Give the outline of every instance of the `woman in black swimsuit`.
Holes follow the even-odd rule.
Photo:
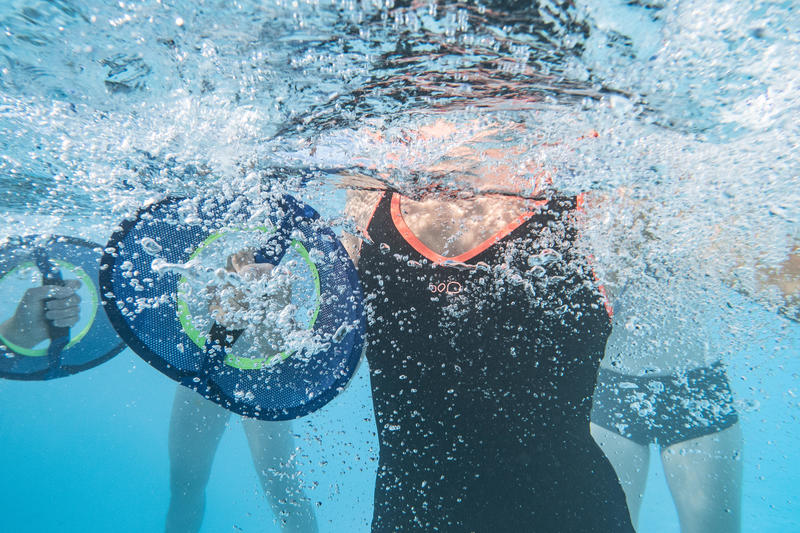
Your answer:
[[[501,176],[490,165],[483,169],[471,168],[473,194],[438,192],[415,200],[396,193],[349,191],[348,210],[364,234],[363,242],[350,238],[344,242],[356,260],[367,304],[369,321],[366,356],[369,366],[380,450],[372,531],[418,531],[633,532],[624,494],[612,467],[589,433],[589,419],[596,374],[611,327],[606,305],[586,260],[574,247],[580,198],[552,196],[546,200],[524,198],[514,194],[480,194],[479,188],[513,189],[511,176]]]
[[[528,531],[613,532],[632,531],[622,490],[608,461],[590,436],[588,422],[595,376],[610,329],[609,317],[585,261],[573,250],[575,198],[553,198],[542,204],[492,199],[455,201],[456,207],[468,210],[483,202],[489,210],[502,208],[511,220],[470,248],[440,246],[418,222],[447,200],[415,202],[396,194],[383,194],[366,229],[375,244],[362,246],[358,267],[371,312],[367,354],[381,448],[372,531]]]

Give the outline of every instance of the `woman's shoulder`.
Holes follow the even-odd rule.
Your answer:
[[[356,229],[360,232],[364,232],[368,226],[377,205],[384,193],[381,191],[361,191],[348,190],[345,208],[345,213],[355,224]]]
[[[342,182],[342,187],[346,188],[345,216],[353,223],[349,225],[352,231],[346,231],[342,238],[342,242],[353,260],[357,263],[362,242],[376,207],[385,192],[382,188],[384,184],[368,178],[354,177],[347,177]]]

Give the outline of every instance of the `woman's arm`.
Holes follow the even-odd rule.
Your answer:
[[[662,258],[665,263],[674,252],[681,261],[692,258],[690,269],[707,272],[724,284],[794,320],[800,318],[800,244],[790,245],[784,260],[776,266],[764,266],[765,263],[775,265],[775,259],[765,259],[757,250],[763,250],[769,238],[762,233],[743,239],[725,230],[730,227],[742,227],[733,219],[724,224],[711,225],[698,217],[684,212],[672,215],[671,222],[661,227],[657,218],[658,206],[646,199],[634,199],[626,190],[620,189],[614,194],[587,194],[588,230],[603,239],[607,257],[601,262],[604,268],[603,275],[610,298],[624,286],[626,277],[658,264]],[[690,239],[676,241],[674,236],[665,233],[678,227],[681,235],[692,234]],[[614,253],[608,253],[609,243]]]
[[[641,268],[646,249],[651,243],[657,240],[651,230],[644,202],[633,198],[629,190],[621,188],[611,192],[590,191],[582,195],[580,230],[595,273],[608,301],[613,305],[634,272]]]
[[[763,276],[761,286],[767,290],[776,288],[780,293],[783,299],[783,303],[779,308],[779,312],[788,318],[796,321],[800,321],[800,246],[795,246],[785,261],[775,268],[760,270]]]
[[[348,177],[343,180],[342,187],[348,187],[346,196],[345,215],[351,219],[360,235],[345,233],[342,238],[342,243],[356,266],[357,266],[363,240],[368,237],[367,228],[376,206],[384,192],[359,188],[363,186],[363,180],[359,179],[357,181]]]

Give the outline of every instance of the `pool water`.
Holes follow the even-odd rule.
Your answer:
[[[170,195],[191,196],[218,190],[254,195],[254,183],[270,183],[312,205],[339,235],[353,226],[342,214],[345,197],[340,176],[348,169],[411,196],[438,182],[456,190],[474,187],[451,169],[453,145],[476,167],[521,177],[516,191],[531,192],[545,173],[551,188],[571,194],[589,190],[610,196],[623,189],[626,200],[586,208],[599,222],[585,233],[602,279],[619,258],[620,243],[635,243],[644,252],[621,263],[623,272],[638,273],[640,257],[658,257],[669,271],[709,276],[718,288],[705,315],[710,350],[726,363],[743,433],[742,531],[781,532],[800,530],[800,454],[800,325],[778,314],[780,294],[755,290],[763,269],[781,266],[800,235],[800,181],[797,149],[800,75],[795,65],[800,49],[800,18],[793,2],[615,0],[564,2],[422,2],[330,0],[70,2],[13,0],[0,5],[0,133],[0,237],[55,233],[83,238],[104,245],[120,221],[148,202]],[[127,350],[99,367],[62,379],[34,382],[0,380],[0,507],[3,532],[163,532],[169,497],[168,427],[176,384]],[[369,531],[379,450],[366,363],[361,364],[347,390],[319,411],[294,422],[297,468],[322,532]],[[281,530],[259,486],[240,419],[232,417],[214,462],[201,532]],[[638,531],[675,533],[681,530],[657,453],[652,453]],[[5,287],[0,320],[13,314],[19,287]],[[711,262],[702,254],[723,228],[725,244]],[[668,345],[680,331],[660,331],[657,338]],[[672,295],[679,301],[705,297],[688,291]]]

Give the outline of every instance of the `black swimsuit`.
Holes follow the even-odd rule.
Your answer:
[[[570,222],[576,199],[556,199],[474,250],[458,257],[460,263],[446,264],[412,235],[399,214],[399,198],[387,193],[381,200],[367,229],[374,244],[364,244],[359,265],[369,311],[368,350],[373,399],[380,441],[380,458],[372,531],[581,532],[633,532],[624,495],[610,464],[589,435],[589,415],[596,374],[610,330],[610,321],[589,270],[571,248],[576,234]]]

